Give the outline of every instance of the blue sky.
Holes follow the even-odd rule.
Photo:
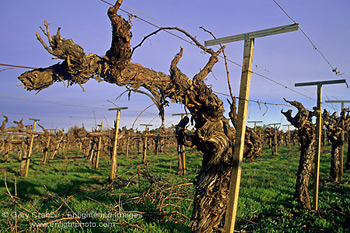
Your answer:
[[[342,77],[336,76],[326,62],[300,31],[256,39],[253,61],[253,71],[278,82],[291,89],[285,88],[258,75],[252,74],[250,99],[279,105],[249,104],[248,120],[262,120],[266,124],[278,122],[289,124],[279,111],[290,108],[279,104],[284,104],[283,98],[300,101],[309,109],[316,105],[316,86],[294,88],[294,83],[347,78],[349,83],[350,66],[350,49],[347,43],[350,39],[350,2],[346,0],[329,1],[325,0],[294,1],[280,0],[278,2],[292,18],[296,21],[333,66],[342,73]],[[2,1],[0,11],[1,38],[0,49],[0,63],[38,67],[46,67],[56,63],[36,39],[35,32],[40,32],[39,26],[43,26],[44,20],[49,21],[51,35],[60,27],[63,38],[71,38],[84,48],[85,52],[103,55],[110,45],[111,39],[111,27],[106,13],[109,6],[98,0],[49,0],[23,1]],[[23,119],[25,123],[30,124],[29,118],[39,118],[42,125],[47,128],[67,128],[83,124],[89,129],[103,121],[106,127],[111,127],[115,118],[115,112],[108,112],[108,108],[115,107],[110,101],[121,107],[130,107],[122,112],[120,125],[131,127],[137,116],[142,110],[153,103],[141,94],[132,94],[130,102],[126,96],[115,100],[125,89],[106,83],[98,83],[93,80],[84,85],[85,92],[78,86],[67,87],[61,82],[38,93],[25,91],[22,87],[15,86],[21,83],[16,78],[27,69],[0,67],[0,99],[1,113],[8,116],[11,121]],[[219,38],[293,23],[272,0],[232,0],[228,1],[186,0],[173,1],[161,0],[141,1],[125,0],[122,9],[160,26],[176,26],[184,29],[202,42],[213,38],[198,27],[202,26],[211,31]],[[178,66],[191,78],[207,63],[208,55],[197,48],[165,32],[161,32],[147,41],[135,51],[132,61],[155,70],[168,73],[171,60],[182,46],[184,54]],[[222,58],[216,65],[206,81],[215,91],[228,94],[225,66]],[[350,99],[349,91],[344,84],[323,86],[323,100],[332,99]],[[133,45],[138,44],[144,36],[157,29],[136,18],[132,18]],[[150,123],[157,127],[161,124],[154,106],[144,112],[135,124],[135,128],[143,129],[139,123]],[[242,65],[243,42],[226,44],[228,59]],[[241,70],[239,66],[229,62],[230,77],[234,94],[238,95]],[[172,104],[166,111],[166,127],[178,123],[179,117],[171,114],[185,111],[181,105]],[[340,104],[330,105],[326,103],[325,108],[331,111],[340,110]],[[227,109],[226,96],[219,95],[223,100]],[[123,17],[128,17],[127,13],[122,13]]]

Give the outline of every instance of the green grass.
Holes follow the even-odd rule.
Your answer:
[[[330,148],[325,148],[321,156],[319,206],[320,211],[316,213],[312,211],[307,211],[300,209],[299,204],[293,201],[293,196],[295,189],[295,175],[297,171],[299,160],[299,152],[297,147],[284,147],[280,147],[278,155],[271,155],[269,148],[264,148],[263,156],[256,161],[251,163],[244,163],[243,167],[242,176],[240,197],[238,207],[238,229],[256,232],[302,232],[306,231],[313,232],[350,232],[350,196],[349,171],[345,171],[343,184],[334,184],[329,182],[330,164]],[[311,187],[310,196],[312,197],[313,191]],[[313,185],[312,179],[309,186]]]
[[[15,195],[15,176],[18,172],[20,163],[15,156],[11,156],[7,163],[0,163],[0,173],[0,231],[9,232],[9,225],[6,213],[11,216],[9,220],[14,224],[16,212],[18,213],[19,229],[24,231],[31,222],[29,218],[38,223],[51,221],[36,213],[57,213],[58,218],[67,217],[72,212],[83,214],[92,214],[94,222],[103,222],[114,223],[127,222],[141,227],[148,232],[190,232],[188,225],[189,220],[185,218],[178,222],[165,222],[165,218],[155,219],[151,216],[146,215],[141,218],[128,211],[152,212],[156,211],[156,206],[147,199],[142,203],[136,204],[134,203],[123,205],[121,213],[127,212],[125,218],[120,217],[117,205],[121,201],[136,197],[140,197],[143,192],[149,188],[150,183],[142,175],[147,169],[142,163],[142,157],[134,154],[127,158],[121,153],[118,157],[118,177],[112,190],[107,187],[106,182],[109,176],[111,163],[109,157],[103,155],[100,160],[99,169],[93,170],[89,161],[81,155],[79,151],[72,151],[62,155],[58,155],[55,160],[51,160],[44,166],[40,164],[40,155],[34,154],[31,160],[28,178],[18,178],[16,183],[18,202],[23,206],[15,208],[15,204],[8,195],[5,187],[4,176],[6,170],[7,184],[10,194]],[[171,184],[188,183],[195,177],[201,163],[201,155],[193,152],[187,159],[189,172],[184,177],[176,175],[177,170],[177,156],[174,151],[168,151],[156,157],[151,151],[148,157],[150,173]],[[134,226],[114,225],[110,227],[84,227],[85,232],[110,232],[111,230],[119,232],[144,232]],[[74,224],[74,220],[70,220],[61,227],[50,227],[40,228],[45,232],[81,232],[81,228],[69,225],[69,222]],[[191,201],[176,204],[183,210],[191,210]],[[189,198],[192,199],[194,187],[190,185]],[[139,183],[132,182],[127,186],[130,177],[134,180],[140,179]],[[105,218],[98,218],[98,214],[106,214]],[[190,211],[182,213],[190,216]],[[141,175],[136,177],[139,168]],[[85,224],[92,220],[86,219]],[[67,205],[63,204],[62,200],[66,201]],[[164,208],[165,211],[172,208]],[[59,211],[55,212],[60,207]]]
[[[30,232],[36,229],[28,229],[30,222],[43,223],[64,217],[70,217],[72,211],[79,213],[84,225],[81,229],[74,220],[70,220],[52,223],[52,226],[39,228],[43,232],[120,232],[143,232],[140,228],[148,232],[191,232],[188,225],[191,214],[194,185],[175,186],[179,184],[191,183],[200,169],[202,159],[200,154],[190,148],[186,152],[187,175],[177,176],[177,155],[175,151],[169,150],[156,156],[152,152],[148,152],[149,167],[142,165],[142,156],[136,156],[135,152],[127,159],[122,152],[118,157],[118,176],[113,189],[109,189],[106,182],[110,172],[110,158],[103,154],[100,160],[99,169],[93,170],[90,162],[77,151],[71,151],[63,155],[59,155],[44,166],[40,164],[40,154],[34,154],[30,164],[29,177],[16,179],[17,197],[17,204],[9,196],[5,187],[5,170],[8,189],[15,196],[15,179],[20,163],[13,154],[6,163],[0,163],[0,232],[10,232],[10,224],[14,224],[17,219],[18,230]],[[254,232],[350,232],[350,198],[349,171],[344,171],[344,181],[341,185],[328,182],[330,166],[330,150],[327,146],[321,158],[319,212],[301,210],[293,200],[295,185],[295,179],[299,158],[298,147],[279,147],[277,155],[271,155],[270,150],[265,148],[262,156],[254,162],[245,161],[243,168],[236,226],[236,230]],[[163,216],[153,215],[163,197],[167,205],[163,210],[167,214]],[[175,192],[188,196],[186,200],[172,199]],[[141,198],[148,191],[151,195]],[[178,212],[170,214],[174,210]],[[123,204],[121,209],[119,203]]]

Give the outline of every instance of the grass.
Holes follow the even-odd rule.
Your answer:
[[[243,168],[240,198],[238,206],[238,225],[241,230],[260,232],[350,232],[350,198],[349,171],[345,171],[343,184],[335,184],[329,182],[330,164],[330,150],[328,147],[324,149],[321,159],[320,176],[319,212],[307,211],[300,209],[299,204],[293,201],[293,197],[295,186],[295,173],[296,175],[299,159],[299,155],[297,147],[280,147],[278,155],[271,155],[270,151],[266,148],[264,151],[263,156],[253,163],[244,163]],[[312,196],[312,187],[310,190],[310,196]],[[310,188],[314,182],[311,180]]]
[[[148,153],[149,167],[142,165],[142,156],[138,156],[134,153],[127,159],[123,153],[118,154],[118,178],[111,190],[105,183],[109,176],[110,158],[102,154],[98,170],[93,170],[90,162],[77,151],[71,151],[63,155],[59,155],[44,166],[40,164],[41,154],[34,154],[30,164],[29,177],[15,179],[20,164],[16,156],[11,155],[7,163],[0,163],[0,232],[10,232],[10,224],[17,224],[19,230],[30,232],[37,228],[28,228],[32,222],[43,223],[66,217],[72,217],[72,212],[78,213],[84,226],[80,227],[73,219],[54,223],[49,226],[38,228],[43,232],[145,232],[173,232],[191,232],[188,225],[191,214],[194,185],[175,186],[192,182],[201,167],[201,154],[189,148],[186,152],[187,175],[177,176],[177,153],[172,149],[155,156],[152,152]],[[243,168],[236,226],[236,230],[252,232],[350,232],[350,198],[349,171],[344,171],[344,181],[341,185],[328,182],[330,166],[330,148],[325,148],[321,158],[319,212],[301,210],[293,200],[296,173],[299,159],[298,147],[280,147],[277,155],[271,155],[269,149],[265,148],[262,156],[254,162],[244,162]],[[171,199],[173,193],[180,191],[189,196],[184,200]],[[153,215],[159,208],[159,200],[164,200],[164,215],[160,216]],[[17,192],[17,204],[10,198],[5,185],[5,170],[8,189],[12,196]],[[142,201],[126,202],[133,199]]]

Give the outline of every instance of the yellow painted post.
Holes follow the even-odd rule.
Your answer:
[[[27,157],[25,172],[25,177],[28,177],[28,173],[30,161],[31,156],[32,152],[32,150],[34,139],[34,134],[37,122],[37,121],[41,121],[38,119],[29,118],[29,120],[33,120],[34,121],[33,126],[33,130],[32,128],[33,134],[32,132],[31,138],[29,150]]]
[[[186,161],[185,146],[183,145],[179,145],[178,143],[177,147],[178,155],[178,168],[180,168],[182,169],[178,169],[178,174],[181,175],[185,175],[186,173]],[[186,114],[187,115],[189,114],[185,113],[175,113],[177,114],[172,114],[172,116],[176,116],[180,115],[181,117],[182,120]]]
[[[283,126],[287,126],[288,130],[287,128],[287,132],[289,139],[291,138],[290,127],[291,126],[293,125],[289,124],[286,124],[288,125],[281,125]],[[287,142],[286,142],[287,144],[289,143]]]
[[[148,130],[148,126],[153,126],[150,124],[140,124],[141,126],[145,126],[145,131],[143,147],[143,158],[142,162],[145,163],[146,163],[147,155],[148,140],[148,136],[147,134]]]
[[[51,156],[50,155],[50,159],[54,159],[55,156],[58,152],[60,145],[63,140],[64,136],[64,133],[60,138],[58,144],[57,143],[56,147],[53,152]]]
[[[98,146],[97,151],[96,158],[95,156],[94,160],[95,158],[94,169],[97,169],[99,164],[99,160],[101,148],[102,140],[102,135],[100,135],[99,138]],[[101,134],[103,130],[103,122],[101,122],[100,129]]]
[[[318,204],[319,184],[319,177],[320,163],[321,147],[321,143],[322,123],[322,85],[318,84],[320,85],[317,85],[317,110],[319,114],[317,115],[316,128],[316,133],[317,137],[316,139],[317,145],[317,149],[315,161],[315,170],[314,183],[313,204],[313,209],[317,211],[318,209]]]
[[[186,158],[185,151],[185,147],[183,144],[181,147],[181,155],[182,161],[183,165],[182,163],[183,169],[183,175],[187,174],[186,173]]]
[[[344,139],[345,141],[344,130],[345,125],[344,123],[344,119],[342,119],[342,123],[341,140],[342,144],[340,150],[340,167],[339,176],[340,182],[343,182],[343,173],[344,157]],[[341,106],[342,112],[344,108],[344,101],[343,103],[342,101]]]
[[[146,163],[147,157],[147,151],[148,143],[148,139],[147,135],[145,135],[143,146],[143,158],[142,162],[145,163]]]
[[[231,36],[207,41],[205,41],[205,46],[208,46],[244,40],[244,53],[242,71],[240,88],[238,112],[238,123],[236,133],[234,152],[233,157],[233,164],[229,192],[229,202],[226,210],[224,231],[227,233],[232,233],[234,230],[237,208],[241,174],[241,169],[243,157],[244,144],[246,125],[247,112],[249,93],[252,61],[254,46],[254,42],[255,38],[279,34],[298,30],[298,24],[291,24],[293,25],[288,25],[272,28]]]
[[[315,82],[297,83],[295,85],[296,87],[303,86],[317,85],[317,110],[319,114],[318,113],[316,124],[316,149],[317,149],[314,160],[315,166],[314,184],[313,203],[313,210],[318,211],[318,207],[319,181],[320,157],[321,153],[321,145],[322,123],[322,85],[331,84],[347,83],[345,79],[339,79],[341,80],[319,81]]]
[[[126,150],[126,158],[128,158],[129,152],[129,143],[130,139],[129,132],[126,133],[127,135]]]
[[[253,54],[254,46],[254,39],[246,39],[244,42],[244,53],[243,64],[240,87],[238,110],[238,122],[236,132],[234,151],[233,158],[233,166],[231,175],[231,179],[229,189],[229,201],[226,212],[225,219],[225,224],[224,228],[226,233],[233,233],[235,224],[237,210],[239,193],[241,177],[241,173],[243,157],[244,145],[246,126],[247,113],[249,94],[251,74],[251,70]]]
[[[112,160],[111,171],[109,179],[110,182],[113,182],[115,178],[117,169],[117,149],[118,135],[119,127],[120,115],[120,111],[124,109],[127,109],[127,107],[124,107],[120,108],[114,108],[108,109],[109,111],[116,110],[117,110],[116,122],[115,127],[115,136],[114,140],[113,149]]]
[[[51,138],[51,134],[49,134],[47,143],[46,148],[47,149],[44,153],[42,161],[42,164],[45,165],[46,163],[48,151],[50,144]]]
[[[293,126],[290,124],[286,124],[288,125],[284,125],[282,126],[287,126],[288,128],[287,132],[288,138],[289,141],[286,140],[286,145],[290,144],[289,145],[289,152],[293,151],[292,150],[291,135],[290,130],[290,126]]]
[[[254,130],[257,134],[257,123],[263,123],[263,121],[248,121],[248,123],[254,123]]]

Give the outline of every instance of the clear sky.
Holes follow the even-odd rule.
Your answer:
[[[253,61],[253,71],[261,75],[252,74],[250,99],[279,105],[249,103],[248,120],[262,120],[266,124],[279,122],[289,124],[279,111],[291,108],[284,105],[283,97],[301,102],[309,109],[316,105],[316,86],[294,88],[294,83],[301,82],[332,80],[346,78],[350,84],[350,49],[348,43],[350,39],[350,0],[330,0],[296,0],[292,1],[277,0],[284,9],[299,25],[334,68],[342,73],[342,77],[335,75],[323,57],[313,47],[301,31],[293,32],[256,39]],[[109,6],[99,0],[37,0],[33,1],[22,0],[18,1],[2,1],[0,11],[0,63],[37,67],[46,67],[56,63],[36,39],[35,32],[41,33],[39,26],[43,26],[44,20],[49,21],[51,35],[61,26],[61,35],[65,38],[70,38],[83,47],[86,53],[94,53],[103,56],[111,43],[111,27],[106,13]],[[115,100],[125,89],[106,83],[98,83],[93,80],[84,85],[85,93],[78,85],[67,88],[66,84],[58,83],[38,93],[25,91],[23,87],[16,86],[21,82],[16,78],[27,69],[0,67],[0,99],[1,113],[9,117],[10,121],[24,119],[24,123],[31,124],[30,118],[39,118],[42,125],[46,128],[67,128],[83,124],[89,129],[104,121],[105,127],[111,127],[115,118],[115,112],[110,112],[106,109],[114,107],[113,102],[120,107],[130,107],[122,112],[120,125],[130,128],[141,111],[153,103],[142,94],[132,94],[130,102],[127,95]],[[124,0],[123,9],[158,26],[176,26],[182,28],[202,42],[213,38],[198,27],[202,26],[215,34],[217,38],[294,23],[272,0],[221,0],[217,1],[199,0],[180,0],[176,1],[160,0],[140,1]],[[147,41],[135,51],[132,61],[155,70],[168,73],[171,60],[182,46],[184,53],[178,67],[191,78],[205,65],[209,56],[196,47],[185,42],[165,32],[161,32]],[[229,68],[233,91],[238,97],[241,67],[233,63],[242,64],[243,42],[226,43],[226,52],[230,61]],[[224,63],[222,58],[216,65],[206,81],[215,91],[228,94],[226,74]],[[323,100],[331,99],[350,100],[350,91],[345,84],[323,86]],[[133,47],[146,35],[157,29],[137,18],[132,18]],[[160,126],[157,110],[154,106],[146,110],[136,122],[134,128],[144,129],[139,123],[152,123],[156,128]],[[181,105],[172,104],[166,110],[166,127],[177,123],[180,117],[171,114],[185,111]],[[325,108],[331,111],[340,110],[340,104],[324,104]],[[220,95],[228,111],[227,96]],[[274,80],[283,86],[277,84],[263,77]],[[129,14],[122,13],[127,19]]]

